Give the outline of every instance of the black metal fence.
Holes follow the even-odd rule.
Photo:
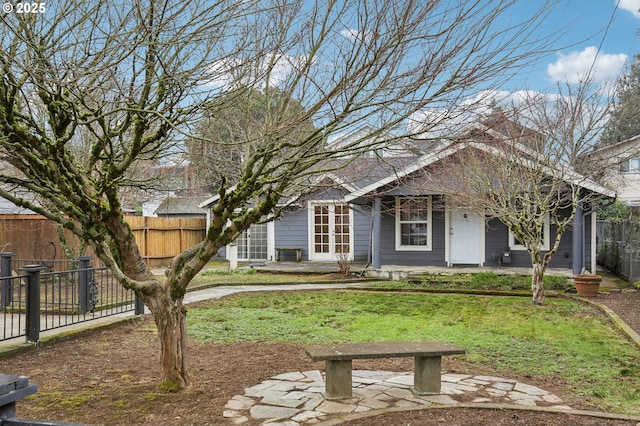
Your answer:
[[[14,253],[0,253],[0,320],[4,326],[0,340],[5,340],[25,336],[28,342],[38,342],[40,332],[126,312],[144,314],[144,305],[136,299],[134,292],[124,289],[114,278],[106,267],[91,267],[92,257],[84,256],[67,264],[75,267],[65,270],[56,263],[56,267],[49,267],[39,262],[30,262],[13,258]]]

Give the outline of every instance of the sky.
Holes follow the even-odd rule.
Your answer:
[[[557,42],[558,49],[543,58],[527,75],[523,75],[522,83],[526,88],[546,92],[559,82],[576,82],[593,67],[593,74],[598,83],[608,80],[616,80],[622,73],[626,72],[635,54],[640,54],[640,38],[638,34],[640,27],[640,0],[560,0],[554,13],[546,19],[539,31],[546,32],[560,31],[564,33]],[[519,0],[516,19],[530,16],[542,2],[538,0]]]
[[[553,12],[538,29],[540,35],[558,33],[558,39],[548,46],[549,52],[534,66],[527,68],[528,72],[520,72],[518,79],[501,82],[502,87],[493,87],[497,90],[511,92],[522,90],[531,90],[547,93],[557,92],[557,84],[566,82],[575,83],[581,80],[591,70],[596,83],[614,82],[627,70],[635,54],[640,54],[640,0],[555,0],[555,7]],[[510,21],[517,23],[531,20],[540,7],[544,4],[544,0],[516,0],[515,3],[501,19],[504,25],[509,26]],[[272,75],[285,77],[289,65],[276,69]],[[224,79],[213,79],[211,83],[215,85],[225,84]],[[296,61],[296,57],[286,57],[284,62]],[[229,64],[220,64],[222,68]],[[223,69],[215,69],[220,73]]]

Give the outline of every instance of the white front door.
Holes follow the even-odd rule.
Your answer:
[[[454,210],[450,212],[450,251],[449,264],[473,264],[482,265],[484,261],[484,229],[485,223],[483,217],[469,210]]]
[[[311,260],[322,261],[332,261],[340,259],[349,260],[353,259],[353,241],[351,229],[351,213],[348,205],[339,203],[312,203],[310,210],[310,221],[311,225],[310,240],[310,248]]]

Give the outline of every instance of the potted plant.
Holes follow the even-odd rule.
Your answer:
[[[579,296],[592,298],[597,296],[602,277],[598,275],[586,274],[575,274],[573,278],[576,289]]]

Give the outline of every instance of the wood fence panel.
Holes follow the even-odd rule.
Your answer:
[[[53,223],[43,216],[37,215],[0,215],[0,249],[4,252],[15,252],[17,258],[26,259],[51,260],[67,260],[64,251],[60,243],[58,233]],[[77,252],[79,246],[78,241],[69,231],[65,231],[65,235],[68,242],[78,255],[82,254]]]
[[[184,218],[158,218],[130,216],[125,218],[131,227],[141,253],[150,267],[156,267],[167,266],[175,255],[198,243],[204,239],[206,232],[206,219]],[[36,215],[1,215],[0,220],[0,251],[16,253],[18,258],[49,260],[66,260],[54,223],[42,216]],[[77,241],[68,230],[66,236],[68,242],[74,241],[76,251],[78,246]],[[87,248],[87,252],[81,254],[92,255],[91,251]]]
[[[175,255],[200,242],[204,239],[206,232],[206,219],[192,218],[164,218],[142,217],[131,217],[127,219],[134,233],[136,240],[145,259],[150,267],[167,266]]]

